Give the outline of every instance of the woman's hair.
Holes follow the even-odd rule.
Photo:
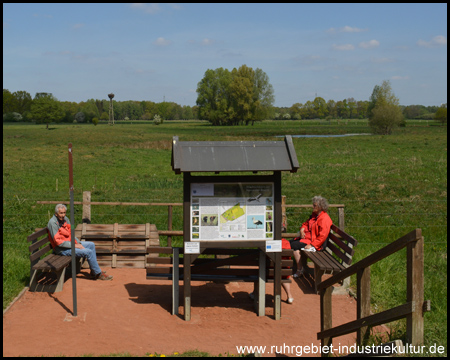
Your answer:
[[[55,213],[58,213],[59,212],[59,208],[65,208],[63,209],[67,211],[67,207],[63,204],[57,204],[55,208]]]
[[[323,211],[327,212],[328,210],[329,205],[327,200],[324,198],[320,196],[316,196],[312,198],[312,203],[318,205],[321,209]]]

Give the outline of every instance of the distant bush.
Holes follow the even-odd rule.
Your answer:
[[[23,119],[21,114],[16,112],[11,112],[9,113],[3,114],[3,122],[19,122]]]
[[[99,119],[96,117],[95,116],[92,120],[92,122],[94,125],[95,126],[99,123]]]
[[[157,114],[156,113],[153,119],[153,123],[156,125],[162,124],[163,122],[162,118]]]

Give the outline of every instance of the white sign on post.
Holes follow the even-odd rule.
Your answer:
[[[274,236],[274,186],[273,182],[263,183],[251,183],[192,183],[190,198],[190,240],[195,241],[209,241],[213,240],[230,241],[257,240],[272,240]]]
[[[282,241],[280,240],[274,240],[270,241],[266,241],[266,252],[282,252]]]
[[[184,253],[187,254],[200,254],[200,243],[198,242],[185,242],[184,245]]]

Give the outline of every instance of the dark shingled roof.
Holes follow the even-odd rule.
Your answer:
[[[252,172],[265,171],[285,171],[296,172],[299,166],[291,136],[287,135],[283,141],[189,141],[179,141],[177,136],[173,136],[172,153],[172,169],[178,174],[185,172],[243,172],[248,171]]]

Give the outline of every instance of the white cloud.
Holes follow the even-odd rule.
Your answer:
[[[380,42],[376,40],[372,40],[365,42],[361,42],[359,45],[359,47],[366,49],[370,49],[378,47],[380,44]]]
[[[153,42],[154,45],[161,46],[167,46],[171,44],[172,42],[169,40],[162,37],[160,37],[156,39],[157,40]]]
[[[382,64],[383,63],[389,63],[394,62],[394,60],[390,58],[373,58],[372,57],[371,62],[376,63]]]
[[[329,33],[345,32],[348,33],[356,33],[361,32],[368,31],[368,29],[363,29],[355,27],[347,26],[342,27],[337,29],[335,28],[331,28],[326,31]]]
[[[332,47],[335,50],[341,51],[345,51],[354,50],[355,47],[351,44],[347,44],[339,45],[333,44]]]
[[[447,39],[446,37],[442,35],[439,35],[432,38],[430,42],[429,40],[428,42],[421,39],[417,42],[418,45],[423,47],[432,48],[442,46],[446,46],[447,44]]]
[[[131,8],[136,9],[138,9],[144,11],[145,13],[154,14],[160,11],[161,11],[161,9],[158,3],[134,3],[130,4]]]
[[[207,46],[211,45],[215,43],[215,40],[207,38],[206,38],[202,40],[201,43],[202,45]]]
[[[409,80],[409,76],[392,76],[391,79],[394,80]]]

